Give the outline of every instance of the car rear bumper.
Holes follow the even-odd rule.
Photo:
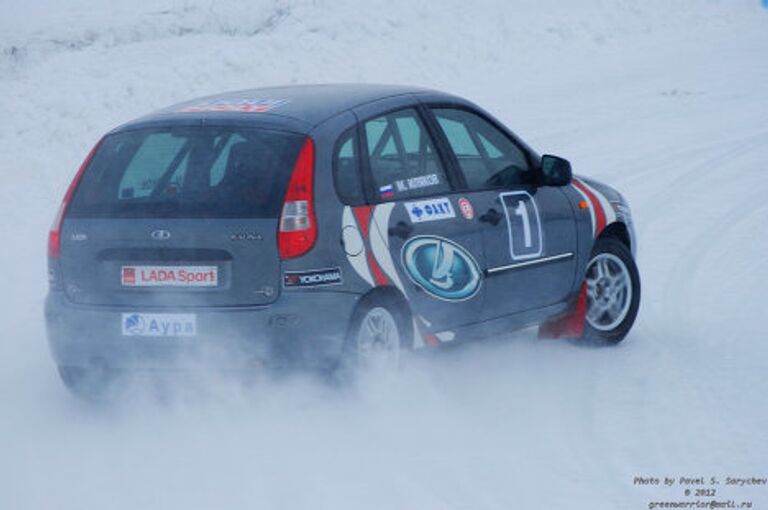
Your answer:
[[[150,309],[139,307],[86,306],[73,304],[61,292],[51,291],[46,298],[45,311],[48,339],[53,357],[59,366],[84,367],[96,365],[117,369],[140,370],[168,369],[199,364],[224,369],[247,369],[256,365],[324,368],[332,366],[339,359],[350,319],[359,296],[347,293],[329,292],[284,292],[278,301],[266,307]],[[195,336],[124,336],[122,327],[123,313],[194,313],[197,327]]]

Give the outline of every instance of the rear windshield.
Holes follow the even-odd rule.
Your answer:
[[[280,209],[292,168],[304,137],[298,134],[255,128],[205,126],[143,129],[113,134],[104,139],[82,179],[68,211],[68,216],[97,218],[124,217],[149,217],[180,218],[189,217],[230,218],[277,217]]]

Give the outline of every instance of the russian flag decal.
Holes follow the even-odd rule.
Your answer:
[[[392,185],[390,184],[391,185],[381,186],[379,189],[381,199],[382,198],[390,198],[394,196],[394,190]]]

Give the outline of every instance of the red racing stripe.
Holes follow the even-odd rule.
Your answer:
[[[362,206],[353,208],[353,211],[357,219],[359,226],[364,238],[367,240],[369,236],[369,229],[370,221],[372,213],[372,206]]]
[[[387,285],[390,283],[388,279],[383,272],[378,264],[373,257],[370,248],[367,253],[367,257],[369,265],[377,285]]]
[[[595,231],[595,237],[597,237],[605,226],[606,222],[605,213],[599,201],[591,191],[579,181],[573,178],[573,184],[579,188],[589,199],[595,213],[596,222]]]
[[[353,211],[357,219],[359,227],[367,244],[367,259],[369,267],[377,285],[390,285],[389,279],[388,279],[373,256],[370,244],[370,225],[373,208],[372,206],[353,207]]]

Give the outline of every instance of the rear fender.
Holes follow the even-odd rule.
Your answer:
[[[386,285],[375,287],[363,295],[358,302],[352,315],[347,331],[347,343],[351,339],[364,313],[372,307],[379,306],[385,306],[390,310],[397,314],[397,319],[402,331],[403,335],[406,340],[406,348],[413,348],[413,332],[414,330],[412,314],[409,304],[401,292],[393,286]]]

